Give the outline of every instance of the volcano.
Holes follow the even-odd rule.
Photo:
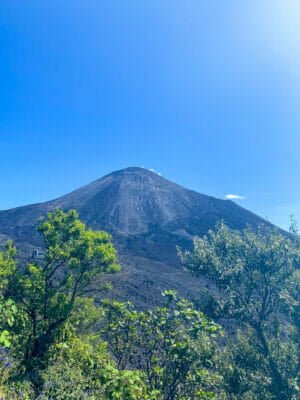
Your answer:
[[[175,289],[181,294],[193,299],[198,297],[205,283],[192,277],[181,269],[177,255],[176,246],[191,249],[194,236],[202,236],[215,226],[218,221],[222,220],[231,228],[240,230],[249,225],[255,228],[262,224],[268,224],[264,219],[228,200],[222,200],[186,189],[144,168],[131,167],[110,174],[65,196],[48,202],[26,206],[0,212],[0,240],[2,244],[8,239],[12,239],[21,250],[24,257],[29,257],[35,249],[42,249],[42,241],[36,230],[36,226],[40,217],[57,208],[65,210],[76,209],[81,219],[92,229],[109,231],[118,250],[120,262],[123,267],[121,272],[112,278],[114,296],[122,300],[128,299],[141,306],[157,303],[162,290],[169,288]]]

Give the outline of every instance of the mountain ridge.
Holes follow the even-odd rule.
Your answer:
[[[130,299],[142,304],[154,301],[158,298],[160,289],[165,288],[167,283],[184,295],[195,286],[195,280],[180,270],[176,247],[191,248],[194,237],[203,235],[221,219],[234,229],[241,229],[249,225],[256,227],[262,224],[269,224],[260,217],[229,200],[224,200],[198,193],[170,181],[149,170],[137,167],[129,167],[109,174],[66,195],[47,202],[29,205],[8,210],[0,211],[0,239],[2,243],[9,238],[13,240],[26,256],[30,255],[34,249],[43,247],[41,238],[35,229],[39,218],[56,208],[65,210],[76,209],[81,219],[91,228],[109,231],[119,252],[120,260],[124,267],[122,273],[112,279],[120,299]]]

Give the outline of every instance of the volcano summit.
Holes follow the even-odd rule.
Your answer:
[[[114,295],[122,299],[129,299],[141,305],[155,303],[160,296],[160,292],[167,288],[174,288],[184,295],[194,297],[201,289],[198,281],[180,269],[175,246],[190,248],[194,237],[203,235],[221,219],[232,228],[241,229],[249,225],[256,227],[266,221],[229,200],[222,200],[186,189],[146,169],[131,167],[110,174],[65,196],[48,202],[26,206],[0,212],[0,240],[12,239],[28,257],[34,249],[42,248],[42,242],[35,228],[40,217],[57,208],[65,210],[76,209],[80,217],[88,226],[98,230],[105,230],[112,234],[115,245],[118,249],[120,261],[123,267],[122,272],[113,277]]]

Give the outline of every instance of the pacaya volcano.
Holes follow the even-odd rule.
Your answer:
[[[194,235],[201,236],[214,227],[217,221],[223,220],[232,228],[241,229],[249,225],[254,227],[267,222],[231,201],[218,199],[186,189],[148,170],[141,168],[128,168],[110,174],[65,196],[49,202],[26,206],[0,212],[0,240],[3,244],[8,238],[13,239],[24,255],[30,256],[34,250],[40,249],[42,245],[41,239],[35,229],[39,218],[55,208],[60,208],[64,210],[75,209],[79,212],[80,217],[88,226],[98,230],[105,230],[112,234],[114,242],[118,250],[122,271],[113,277],[113,294],[122,300],[129,299],[140,305],[155,303],[160,296],[161,291],[167,288],[174,288],[187,297],[196,298],[201,290],[200,282],[181,269],[178,262],[176,246],[190,249]]]

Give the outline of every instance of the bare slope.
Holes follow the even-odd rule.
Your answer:
[[[204,234],[222,218],[232,228],[241,229],[248,225],[257,226],[265,221],[256,215],[240,207],[233,202],[218,199],[188,190],[154,173],[142,168],[128,168],[123,170],[114,172],[90,184],[56,200],[0,212],[0,239],[10,237],[29,254],[33,248],[41,245],[40,239],[35,230],[38,219],[47,212],[59,207],[65,210],[75,208],[79,213],[81,218],[91,227],[109,231],[113,236],[119,251],[120,258],[124,265],[123,272],[115,278],[115,290],[120,298],[130,298],[142,304],[155,302],[161,289],[171,286],[183,293],[192,295],[198,291],[197,284],[194,279],[178,269],[178,261],[176,255],[176,245],[190,247],[194,236]]]

